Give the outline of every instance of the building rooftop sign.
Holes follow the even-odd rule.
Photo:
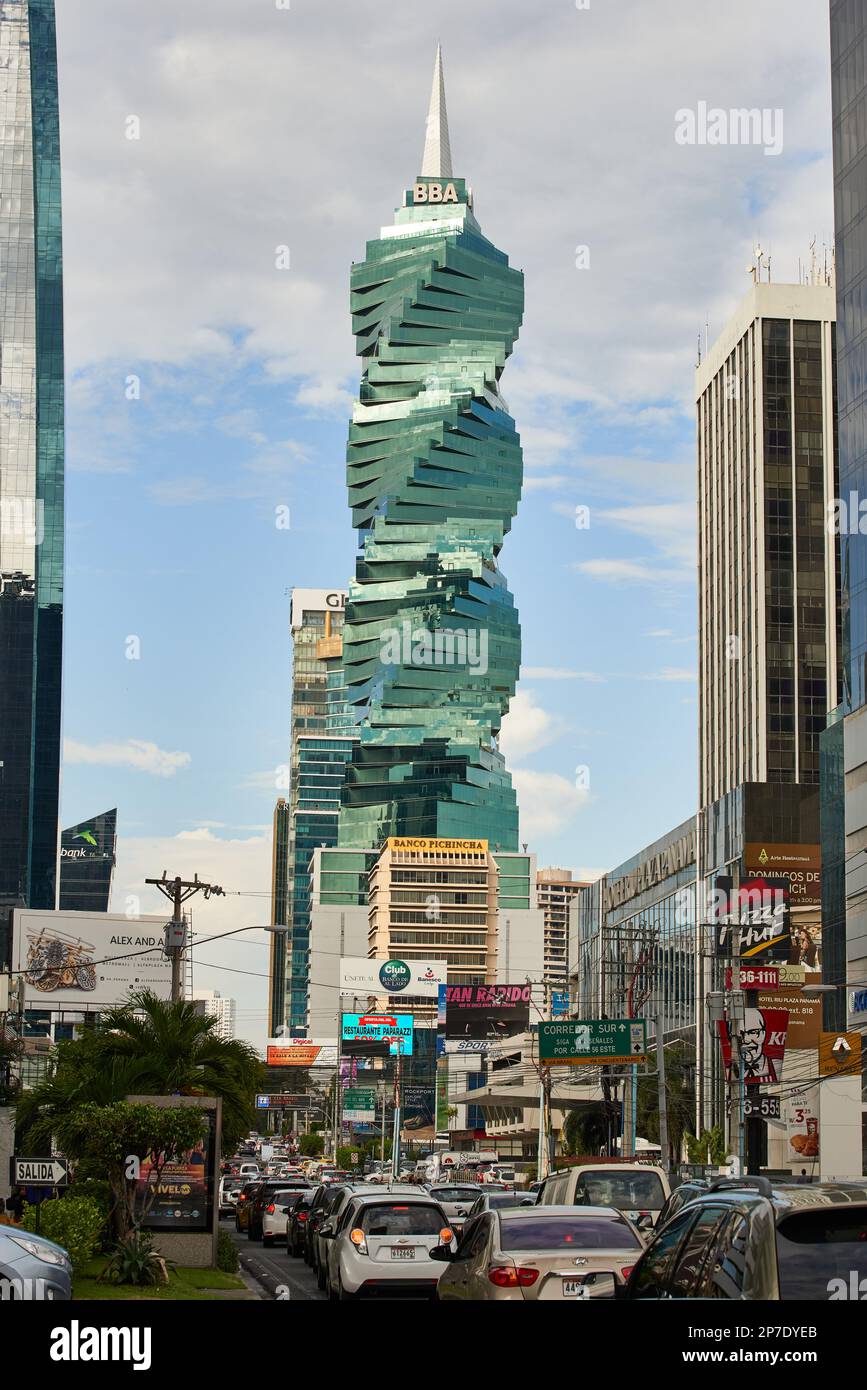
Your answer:
[[[427,853],[488,852],[488,839],[449,839],[418,837],[389,837],[386,842],[388,850],[419,851]]]

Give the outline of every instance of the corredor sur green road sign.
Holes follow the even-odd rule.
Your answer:
[[[539,1023],[539,1055],[541,1061],[562,1064],[620,1064],[646,1062],[647,1057],[646,1024],[644,1020],[622,1019],[578,1020]]]

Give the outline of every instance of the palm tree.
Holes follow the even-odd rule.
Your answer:
[[[184,1001],[167,1003],[148,990],[134,992],[126,1004],[104,1012],[99,1033],[88,1032],[74,1042],[60,1045],[53,1075],[23,1097],[19,1107],[18,1122],[35,1139],[50,1137],[53,1117],[87,1101],[106,1105],[130,1095],[214,1095],[222,1100],[222,1135],[224,1147],[232,1147],[255,1121],[255,1092],[261,1087],[263,1067],[252,1045],[215,1036],[216,1019],[197,1013],[193,1005]]]

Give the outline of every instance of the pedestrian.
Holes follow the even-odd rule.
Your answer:
[[[11,1213],[16,1223],[21,1221],[26,1203],[24,1190],[20,1185],[13,1188],[12,1192],[6,1203],[7,1210]]]

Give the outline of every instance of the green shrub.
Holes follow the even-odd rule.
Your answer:
[[[154,1249],[151,1237],[140,1231],[133,1231],[114,1247],[109,1262],[100,1278],[115,1284],[144,1286],[164,1282],[163,1265],[158,1254]]]
[[[98,1202],[91,1196],[70,1195],[41,1202],[39,1216],[39,1229],[41,1234],[64,1248],[68,1252],[74,1268],[78,1268],[92,1258],[98,1247],[106,1217]],[[36,1232],[36,1208],[27,1206],[21,1223],[25,1229]]]
[[[238,1251],[228,1232],[221,1230],[218,1235],[217,1254],[216,1264],[219,1270],[229,1273],[237,1273],[239,1266]]]

